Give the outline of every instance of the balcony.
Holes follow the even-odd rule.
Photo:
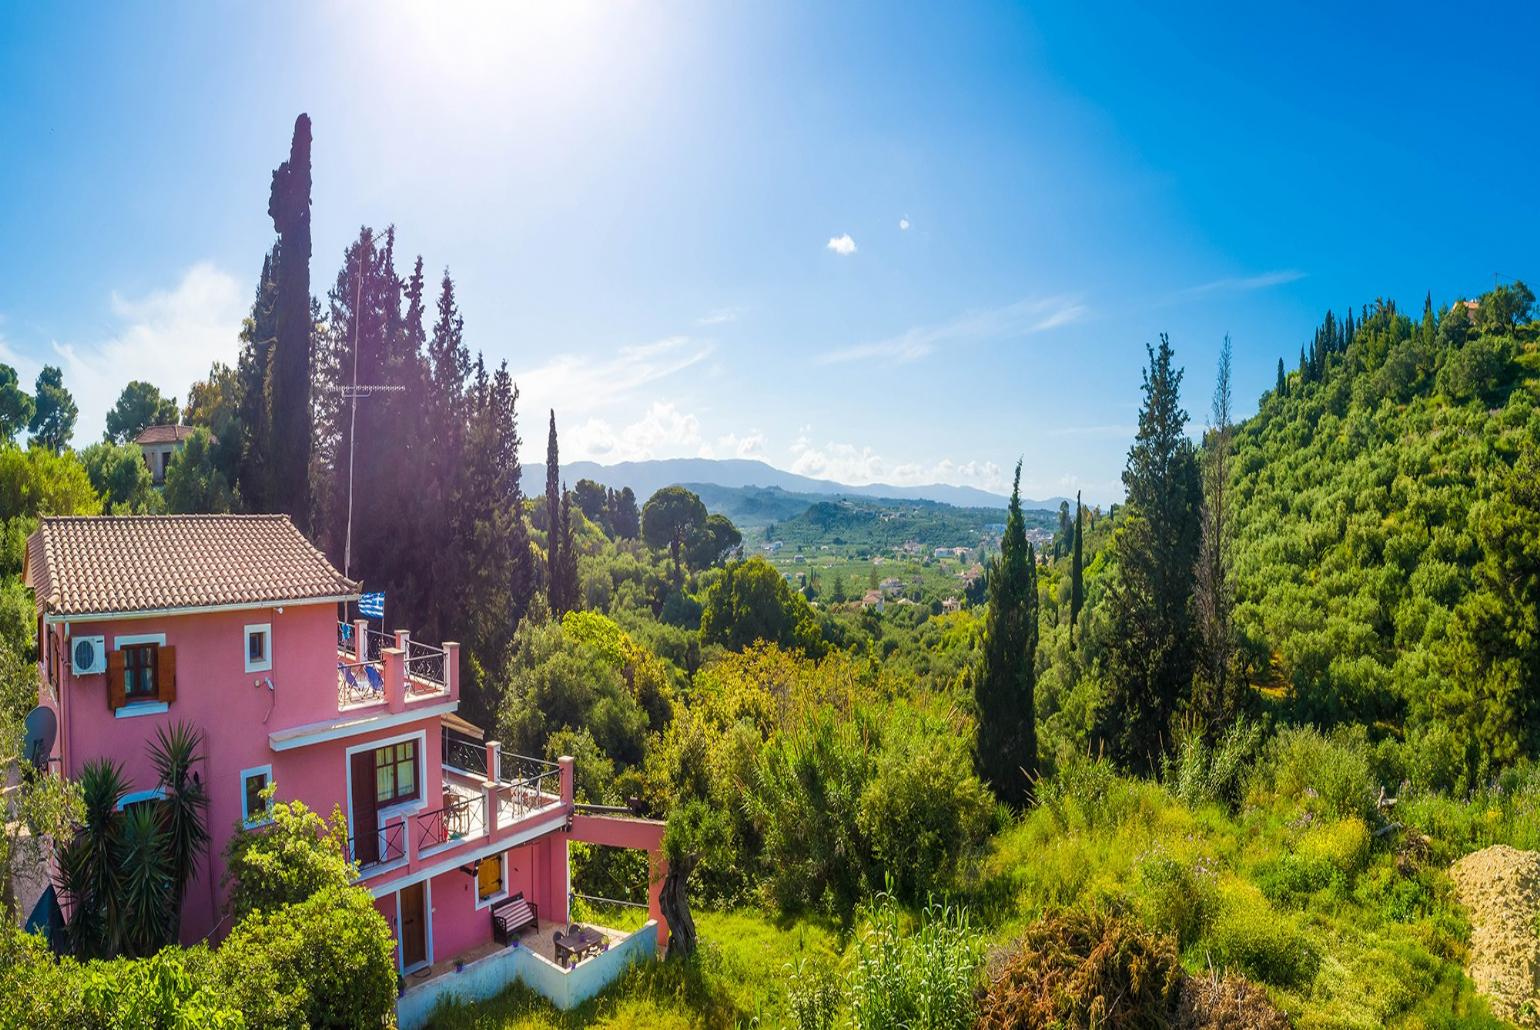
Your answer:
[[[349,838],[348,857],[358,863],[361,882],[391,872],[419,870],[430,861],[454,854],[456,861],[473,861],[473,852],[497,850],[549,831],[548,820],[569,816],[572,808],[572,773],[561,764],[502,752],[498,743],[484,744],[446,729],[442,738],[442,795],[439,807],[398,815],[383,823],[363,839]]]
[[[412,639],[406,631],[387,634],[369,628],[365,619],[351,623],[338,622],[338,712],[344,712],[376,705],[388,705],[392,711],[400,710],[392,703],[391,658],[402,668],[401,705],[448,699],[455,695],[454,673],[457,662],[457,645],[450,643],[439,649]]]

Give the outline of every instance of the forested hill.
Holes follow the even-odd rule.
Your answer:
[[[1428,303],[1415,319],[1384,301],[1340,321],[1330,315],[1292,372],[1279,363],[1277,387],[1262,398],[1258,414],[1237,429],[1232,485],[1237,630],[1255,682],[1268,683],[1297,717],[1324,724],[1353,721],[1404,734],[1421,780],[1456,788],[1540,743],[1540,413],[1540,323],[1530,321],[1534,296],[1518,283],[1443,310]]]

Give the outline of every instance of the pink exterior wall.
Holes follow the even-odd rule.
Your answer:
[[[222,855],[242,818],[242,772],[268,766],[280,800],[299,800],[326,817],[339,805],[351,826],[349,753],[412,736],[419,741],[421,790],[417,800],[381,810],[382,826],[405,819],[403,861],[369,870],[362,885],[382,893],[375,905],[396,930],[396,884],[420,878],[453,857],[455,847],[419,855],[421,830],[415,817],[443,806],[440,716],[413,717],[397,689],[388,704],[339,714],[337,690],[336,610],[333,604],[290,605],[281,614],[273,608],[71,623],[71,637],[103,635],[110,651],[120,637],[164,634],[166,645],[176,648],[176,698],[166,711],[120,717],[109,707],[105,674],[71,678],[66,644],[54,688],[43,682],[39,696],[60,711],[60,737],[56,750],[66,776],[77,777],[86,761],[105,757],[121,763],[132,791],[149,791],[157,785],[147,748],[160,728],[186,721],[204,732],[204,759],[198,771],[209,794],[210,849],[186,897],[181,938],[188,943],[229,930],[218,921],[224,904]],[[537,904],[542,921],[566,923],[568,916],[567,832],[559,829],[509,850],[506,876],[509,892],[522,892]],[[474,878],[457,867],[432,876],[430,887],[432,954],[440,962],[491,939],[490,912],[476,908]],[[575,815],[573,838],[657,851],[662,829],[656,824]],[[367,717],[398,718],[398,723],[345,736],[281,750],[272,748],[271,733]],[[246,673],[246,625],[270,624],[272,670]],[[548,810],[496,828],[495,837],[526,835],[532,825],[547,826],[562,810]],[[572,758],[561,759],[560,796],[570,817],[574,779]],[[386,651],[387,695],[403,672],[396,652]],[[485,848],[489,840],[480,836],[464,843],[466,853]],[[457,696],[452,672],[447,698],[427,698],[429,704]],[[54,625],[47,630],[62,639],[64,626]]]
[[[118,717],[108,705],[106,675],[70,676],[67,645],[60,649],[66,660],[59,672],[60,748],[65,775],[77,777],[85,761],[106,757],[120,762],[133,791],[150,790],[157,784],[147,747],[160,728],[185,720],[204,732],[204,761],[199,771],[209,795],[208,823],[211,836],[210,853],[186,897],[183,940],[198,940],[214,926],[222,900],[220,855],[242,816],[242,770],[269,765],[282,782],[286,757],[268,748],[268,731],[336,716],[336,604],[287,605],[280,613],[273,608],[68,624],[71,637],[103,635],[109,652],[119,637],[164,633],[166,645],[176,648],[176,699],[165,713]],[[245,672],[246,625],[270,623],[272,670],[254,673]],[[310,793],[329,812],[339,782],[332,772],[329,785],[312,783]],[[49,631],[61,635],[65,627],[54,624]],[[270,691],[265,682],[269,676],[277,689]]]
[[[467,862],[464,872],[460,867],[432,878],[429,882],[430,929],[434,962],[441,962],[492,941],[490,905],[477,908],[477,882]],[[506,897],[520,892],[536,904],[541,921],[565,922],[567,896],[565,835],[556,834],[507,850],[505,874]],[[397,933],[397,896],[394,890],[376,899],[376,907],[385,917],[393,934]]]

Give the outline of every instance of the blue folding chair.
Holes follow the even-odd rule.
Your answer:
[[[364,667],[366,675],[371,691],[382,694],[384,689],[384,684],[381,672],[374,665],[368,665]]]

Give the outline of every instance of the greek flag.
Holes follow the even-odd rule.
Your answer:
[[[361,615],[370,618],[383,619],[385,594],[382,592],[362,594],[358,603],[358,609]]]

